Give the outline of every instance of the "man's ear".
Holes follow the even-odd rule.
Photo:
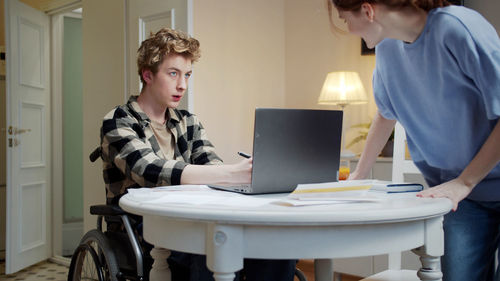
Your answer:
[[[147,69],[143,69],[145,70],[142,70],[142,74],[141,74],[143,79],[146,83],[147,84],[151,82],[153,78],[153,74],[151,70]]]
[[[373,22],[374,18],[374,7],[372,4],[365,2],[361,5],[361,13],[366,16],[369,21],[372,22]]]

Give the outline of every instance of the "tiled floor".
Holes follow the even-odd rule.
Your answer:
[[[4,261],[0,261],[0,281],[16,281],[20,280],[29,281],[43,281],[47,280],[62,281],[66,281],[67,277],[68,267],[47,261],[39,263],[15,273],[16,274],[5,275],[5,266]],[[306,275],[309,281],[314,281],[314,271],[312,266],[312,262],[302,261],[297,265]],[[337,280],[346,281],[356,281],[360,279],[356,277],[347,275],[337,275]]]
[[[68,267],[54,263],[47,261],[36,264],[20,271],[14,274],[5,275],[5,266],[4,261],[0,261],[0,281],[12,281],[16,280],[33,281],[43,281],[47,280],[62,281],[66,281],[67,277]]]

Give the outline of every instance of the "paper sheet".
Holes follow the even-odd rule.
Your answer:
[[[128,189],[129,198],[144,204],[175,204],[204,205],[225,206],[223,207],[253,208],[271,204],[283,206],[307,206],[333,204],[348,204],[353,203],[376,202],[386,199],[386,196],[377,193],[369,192],[370,186],[366,184],[366,181],[346,181],[342,182],[337,182],[314,184],[302,184],[297,187],[295,191],[287,195],[279,194],[275,196],[246,195],[242,194],[212,189],[205,185],[190,185],[168,186],[150,188]]]
[[[361,203],[366,202],[375,202],[383,200],[380,196],[368,193],[368,192],[371,187],[370,181],[342,181],[338,182],[334,182],[310,184],[299,184],[295,190],[284,199],[274,202],[276,204],[286,206],[302,206],[313,205],[336,204]]]
[[[128,189],[129,199],[139,201],[144,204],[179,204],[202,205],[210,205],[234,207],[257,207],[265,205],[277,200],[274,198],[258,197],[229,192],[214,190],[205,185],[182,185],[178,186],[168,186],[153,188]]]

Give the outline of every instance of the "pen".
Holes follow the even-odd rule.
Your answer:
[[[243,152],[237,152],[237,154],[245,158],[251,158],[251,155],[247,154]]]

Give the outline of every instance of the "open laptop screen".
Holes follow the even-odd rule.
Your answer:
[[[284,192],[293,190],[297,184],[306,183],[314,183],[336,181],[339,167],[342,125],[342,111],[328,110],[257,108],[255,114],[254,140],[253,155],[252,187],[255,193]]]

